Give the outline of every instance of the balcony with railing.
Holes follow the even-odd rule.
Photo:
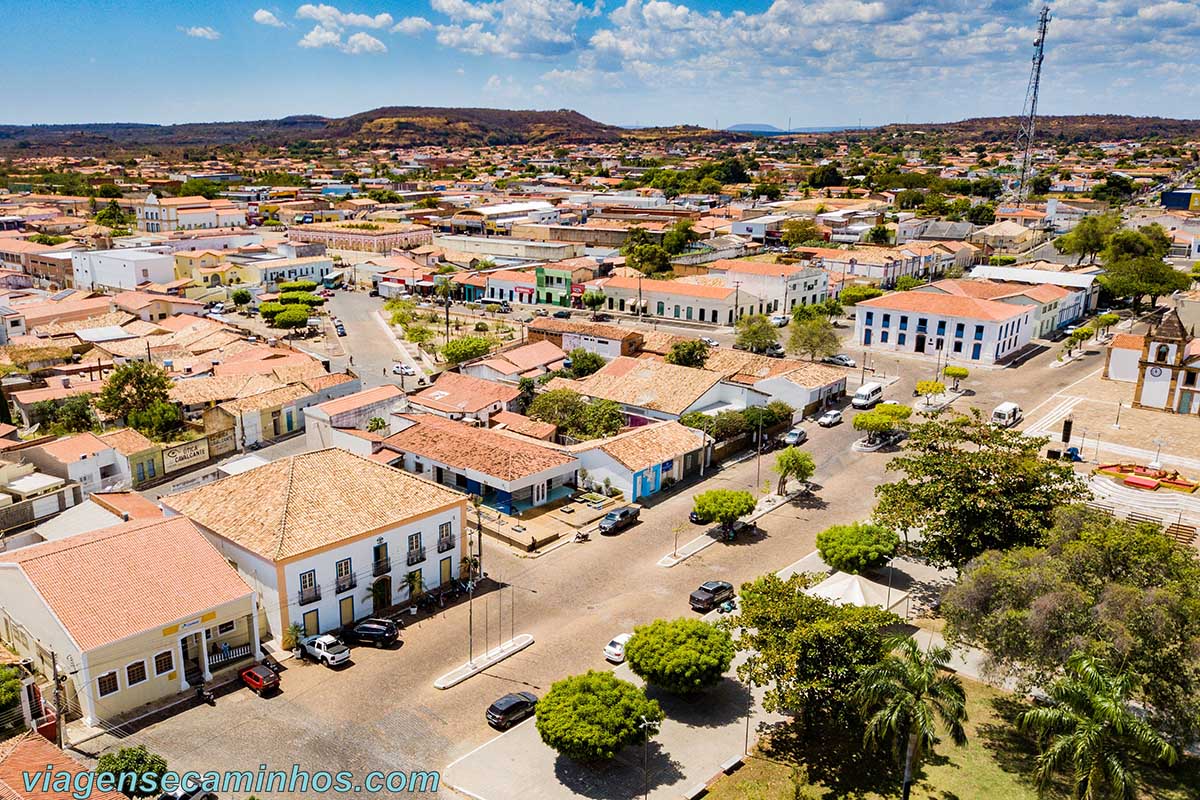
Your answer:
[[[455,547],[456,541],[454,534],[451,534],[447,536],[439,536],[437,544],[437,549],[438,553],[443,553],[451,550]]]
[[[390,557],[385,556],[374,560],[372,570],[372,576],[377,577],[386,574],[391,571]]]
[[[356,575],[349,575],[341,576],[336,579],[336,592],[339,593],[347,591],[356,587],[357,583]]]
[[[425,552],[425,548],[422,546],[415,548],[409,548],[407,555],[407,565],[412,566],[424,561],[426,557]]]
[[[301,588],[299,594],[299,604],[304,605],[319,601],[321,598],[321,593],[319,585],[307,588]]]

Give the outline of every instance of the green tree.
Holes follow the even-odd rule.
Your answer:
[[[670,255],[677,255],[683,253],[691,243],[699,238],[693,229],[695,224],[689,219],[682,219],[677,222],[663,236],[663,247]]]
[[[445,344],[442,349],[442,355],[445,360],[453,364],[457,364],[484,356],[491,350],[492,342],[487,338],[471,336],[465,336],[451,341]]]
[[[125,747],[113,752],[106,753],[99,757],[96,767],[96,774],[111,774],[115,779],[122,775],[133,775],[138,776],[133,786],[123,785],[119,789],[129,797],[144,797],[159,794],[158,778],[169,769],[167,763],[163,757],[148,750],[143,744],[132,747]]]
[[[782,449],[777,453],[773,467],[774,471],[779,474],[777,493],[781,496],[785,495],[787,480],[793,479],[806,484],[812,477],[815,472],[815,463],[812,456],[809,452],[793,446]]]
[[[259,304],[259,315],[269,324],[273,323],[275,316],[282,312],[285,307],[280,303],[272,301],[268,301]]]
[[[530,418],[555,425],[564,432],[576,426],[584,413],[586,402],[579,393],[567,388],[560,388],[547,391],[537,395],[528,406],[526,413]]]
[[[646,275],[671,271],[671,254],[660,245],[652,244],[638,245],[626,255],[626,265]]]
[[[1092,199],[1108,203],[1115,206],[1123,204],[1132,198],[1135,188],[1133,181],[1128,177],[1114,173],[1105,176],[1103,182],[1092,189],[1089,195]]]
[[[69,397],[58,404],[53,413],[53,419],[55,426],[63,431],[71,433],[93,430],[98,423],[89,395],[81,395]]]
[[[960,381],[969,377],[969,370],[965,367],[957,365],[948,365],[942,369],[943,376],[954,380],[953,391],[959,391]]]
[[[167,401],[157,401],[149,407],[143,410],[136,410],[129,413],[127,419],[129,426],[153,439],[164,440],[168,438],[182,426],[182,413],[180,408],[177,404]]]
[[[961,681],[946,670],[952,653],[946,647],[937,647],[922,651],[914,638],[902,635],[888,641],[893,651],[879,663],[866,669],[860,678],[856,693],[862,712],[868,716],[863,745],[874,748],[890,741],[892,752],[904,765],[902,799],[909,800],[916,767],[938,741],[938,722],[957,746],[965,745],[967,740],[964,724],[967,720],[966,697]]]
[[[518,388],[519,394],[516,401],[517,407],[519,413],[525,414],[536,395],[536,382],[533,378],[527,377],[523,377],[518,380]]]
[[[1104,662],[1084,653],[1076,652],[1067,661],[1067,674],[1047,687],[1051,705],[1028,709],[1017,719],[1020,729],[1035,732],[1044,746],[1037,760],[1036,780],[1040,789],[1048,788],[1059,771],[1069,767],[1072,775],[1074,797],[1089,800],[1104,798],[1131,800],[1139,796],[1139,768],[1143,765],[1174,765],[1178,758],[1177,750],[1130,706],[1137,679],[1127,673],[1114,673]]]
[[[917,382],[915,389],[917,393],[925,398],[927,404],[929,404],[933,396],[939,396],[945,393],[946,388],[943,382],[934,380],[921,380]]]
[[[783,194],[782,188],[777,184],[760,182],[754,186],[751,192],[752,196],[765,198],[770,201],[774,201],[780,199]]]
[[[643,691],[631,683],[618,679],[609,671],[590,671],[555,682],[536,706],[536,728],[543,743],[564,756],[582,762],[608,762],[625,747],[643,743],[665,717],[657,701],[647,699]]]
[[[681,618],[671,621],[660,619],[648,625],[637,626],[625,648],[625,658],[633,672],[650,684],[680,695],[693,694],[712,687],[721,681],[732,660],[735,650],[730,634],[725,630],[700,620]]]
[[[1142,226],[1137,230],[1121,230],[1111,236],[1102,256],[1105,271],[1100,280],[1103,287],[1114,296],[1132,298],[1135,308],[1140,306],[1143,297],[1149,296],[1151,305],[1155,304],[1158,297],[1187,289],[1191,282],[1189,276],[1175,269],[1163,260],[1169,252],[1171,242],[1159,225]]]
[[[876,287],[863,285],[852,285],[844,288],[839,294],[840,299],[843,304],[847,306],[855,306],[857,303],[883,296],[884,292]]]
[[[221,190],[221,185],[214,181],[203,179],[190,179],[183,182],[176,196],[185,197],[201,196],[211,200],[217,197]]]
[[[772,572],[740,587],[739,614],[722,622],[737,633],[737,647],[754,655],[737,668],[740,679],[766,688],[762,705],[766,711],[796,714],[805,722],[842,717],[852,708],[858,675],[886,655],[885,631],[900,621],[895,615],[874,607],[836,605],[803,592],[811,578],[798,573],[785,580]]]
[[[901,428],[904,422],[911,414],[912,409],[907,406],[889,404],[880,406],[870,410],[860,412],[853,417],[852,424],[853,429],[868,434],[868,443],[874,443],[880,435],[892,432]]]
[[[284,306],[283,310],[275,315],[272,323],[273,327],[284,329],[297,329],[307,326],[309,317],[309,310],[307,306],[297,304],[297,305]]]
[[[278,284],[278,290],[281,292],[313,292],[317,287],[317,282],[310,280],[297,280]]]
[[[866,233],[866,241],[871,244],[885,246],[889,244],[891,240],[891,233],[887,227],[883,225],[875,225]]]
[[[603,367],[606,363],[603,357],[596,353],[580,348],[576,348],[568,353],[571,363],[570,371],[575,378],[583,378],[594,373]]]
[[[169,392],[173,382],[164,368],[150,362],[132,361],[117,366],[108,376],[96,401],[96,407],[107,416],[114,418],[125,418],[131,411],[143,411],[161,402],[169,402]]]
[[[839,297],[833,296],[829,296],[813,306],[819,313],[823,314],[831,321],[844,313],[844,307]]]
[[[612,400],[602,399],[595,399],[585,405],[582,414],[575,425],[566,431],[575,438],[584,439],[591,439],[612,436],[619,432],[625,422],[625,417],[620,405]]]
[[[295,305],[299,304],[309,307],[323,305],[326,299],[313,293],[301,291],[282,292],[279,297],[279,302],[283,305]]]
[[[877,504],[873,517],[879,523],[898,531],[919,530],[922,534],[919,550],[936,566],[962,569],[970,560],[989,549],[1013,547],[1033,543],[1046,531],[1053,508],[1081,499],[1088,494],[1070,464],[1041,458],[1046,439],[991,425],[976,408],[969,415],[939,413],[926,422],[911,426],[905,453],[890,460],[886,468],[903,476],[899,480],[876,487]]]
[[[1068,354],[1071,354],[1075,349],[1093,337],[1094,331],[1088,327],[1080,327],[1071,333],[1063,345]]]
[[[378,417],[373,417],[368,420],[366,431],[371,432],[378,432],[384,430],[388,427],[388,424],[384,418]]]
[[[1086,257],[1092,263],[1098,254],[1105,250],[1112,235],[1120,226],[1120,218],[1117,214],[1086,215],[1067,233],[1055,239],[1054,246],[1060,253],[1078,256],[1076,263],[1081,264]]]
[[[998,674],[1015,678],[1023,685],[1049,686],[1073,653],[1079,650],[1118,665],[1137,680],[1134,699],[1147,712],[1154,725],[1181,743],[1193,741],[1200,727],[1200,662],[1192,654],[1200,651],[1200,563],[1194,553],[1178,546],[1155,525],[1129,523],[1079,505],[1056,510],[1051,527],[1035,545],[981,554],[965,568],[958,584],[947,590],[942,603],[947,639],[986,649]]]
[[[838,186],[843,184],[843,177],[835,165],[831,164],[824,164],[815,168],[808,178],[808,184],[814,188],[822,188],[832,186]]]
[[[975,225],[986,226],[995,223],[995,206],[989,203],[978,203],[970,207],[967,211],[965,215],[966,220]]]
[[[786,220],[782,226],[782,240],[785,245],[792,247],[813,242],[824,242],[824,236],[820,227],[814,219],[806,218]]]
[[[761,352],[777,342],[777,330],[767,317],[761,314],[751,314],[739,318],[735,324],[735,337],[738,344],[753,352]]]
[[[711,522],[720,523],[727,532],[736,520],[752,512],[756,506],[755,498],[750,492],[742,490],[722,489],[712,489],[694,496],[694,509],[700,517]]]
[[[793,324],[789,335],[788,350],[794,353],[800,353],[807,354],[810,359],[814,361],[821,357],[829,356],[838,352],[841,342],[832,323],[826,318],[816,318]]]
[[[123,197],[123,193],[120,188],[113,184],[102,184],[97,190],[97,197],[110,199]]]
[[[93,220],[96,224],[111,228],[124,228],[132,222],[131,216],[122,210],[115,200],[111,200],[105,207],[101,209],[94,215]]]
[[[1120,316],[1114,313],[1105,313],[1097,316],[1093,322],[1097,329],[1104,332],[1120,322]]]
[[[883,565],[894,555],[899,545],[899,537],[893,530],[874,524],[857,522],[849,525],[834,525],[819,533],[816,539],[816,545],[821,557],[830,567],[843,572],[859,574]]]
[[[709,356],[710,348],[708,344],[698,339],[691,339],[673,343],[665,358],[666,363],[697,368],[703,368]]]
[[[603,307],[606,301],[606,296],[603,292],[595,291],[587,291],[581,296],[581,301],[585,307],[592,311],[593,316]]]
[[[436,335],[432,329],[426,325],[413,323],[405,327],[404,332],[406,341],[412,342],[416,344],[424,344],[433,340]]]
[[[242,288],[234,290],[231,296],[231,300],[236,306],[240,308],[249,304],[253,298],[249,290]]]
[[[895,287],[896,291],[910,291],[923,285],[925,281],[910,275],[903,275],[896,280]]]
[[[22,687],[22,675],[16,666],[0,666],[0,714],[20,706],[20,694]]]

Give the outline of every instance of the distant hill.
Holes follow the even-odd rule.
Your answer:
[[[1037,125],[1037,141],[1066,143],[1159,137],[1164,139],[1193,138],[1200,136],[1200,120],[1193,120],[1121,115],[1040,116]],[[935,133],[951,140],[972,141],[1005,141],[1015,139],[1021,118],[1016,116],[974,118],[948,123],[914,124],[892,124],[873,129],[871,133],[909,136],[917,132]]]
[[[752,133],[783,133],[783,130],[773,125],[765,123],[740,123],[726,128],[728,131]]]
[[[737,140],[745,136],[687,126],[630,130],[598,122],[566,108],[552,111],[386,106],[339,119],[307,115],[268,120],[157,125],[132,123],[92,123],[61,125],[0,125],[0,151],[12,154],[16,151],[104,155],[124,151],[288,144],[302,140],[398,147],[432,145],[451,147],[516,144],[569,144],[614,142],[622,138],[700,141],[716,139]]]

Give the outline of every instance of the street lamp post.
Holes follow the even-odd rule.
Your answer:
[[[787,277],[787,273],[781,273],[781,278],[784,284],[784,296],[782,313],[786,314],[789,313],[788,308],[788,295],[790,287]]]
[[[750,728],[754,702],[753,695],[753,673],[755,661],[752,655],[748,660],[747,665],[748,669],[747,674],[747,697],[748,701],[747,708],[745,732],[744,754],[749,755],[749,748]]]
[[[640,726],[644,732],[643,749],[643,799],[648,798],[648,743],[654,724],[643,715],[640,715]]]

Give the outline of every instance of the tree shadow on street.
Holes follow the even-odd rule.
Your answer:
[[[601,800],[624,800],[641,795],[645,786],[652,792],[659,787],[677,784],[685,778],[679,764],[670,756],[657,741],[651,740],[645,747],[638,745],[627,747],[610,763],[595,765],[583,764],[560,754],[555,759],[555,775],[559,783],[576,795]],[[643,758],[647,766],[643,770]],[[648,784],[644,778],[648,774]]]
[[[667,718],[693,728],[720,728],[746,717],[747,695],[744,685],[731,678],[725,676],[717,685],[705,691],[686,696],[677,695],[652,685],[647,686],[646,695],[658,702]]]

